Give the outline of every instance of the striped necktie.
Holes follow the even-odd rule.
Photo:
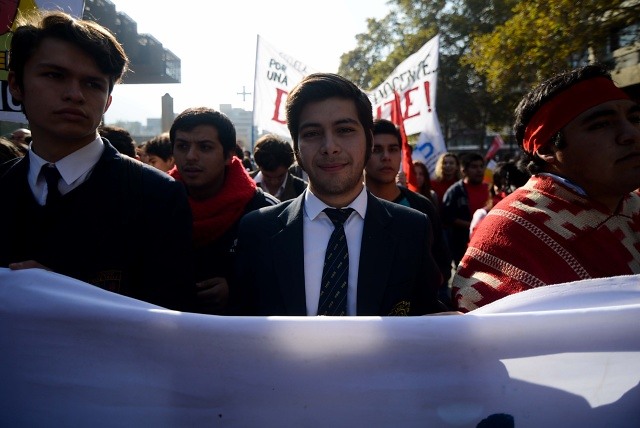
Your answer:
[[[328,243],[325,258],[318,309],[318,315],[339,316],[346,316],[347,297],[349,268],[349,262],[348,249],[346,237],[344,230],[344,224],[353,210],[352,208],[339,209],[327,208],[324,211],[331,220],[334,225],[334,229]]]

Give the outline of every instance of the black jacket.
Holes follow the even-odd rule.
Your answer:
[[[57,204],[50,206],[39,206],[28,184],[29,156],[5,165],[0,177],[0,198],[3,207],[0,211],[0,222],[5,228],[0,244],[0,266],[5,267],[12,262],[34,260],[58,273],[78,279],[111,291],[172,309],[185,310],[191,307],[195,294],[192,266],[191,240],[192,220],[185,190],[183,186],[164,173],[118,153],[109,143],[105,141],[105,149],[87,181],[62,197]]]

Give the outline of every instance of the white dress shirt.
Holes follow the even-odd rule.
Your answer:
[[[266,185],[263,185],[263,175],[261,171],[259,171],[254,178],[254,182],[261,187],[261,189],[267,193],[270,193]],[[288,181],[289,174],[287,173],[285,176],[285,178],[275,194],[271,195],[279,199],[281,198]]]
[[[327,244],[334,229],[334,225],[323,210],[330,207],[319,199],[307,188],[304,199],[303,232],[305,288],[307,315],[312,316],[317,315],[324,261]],[[359,262],[363,228],[367,205],[367,194],[365,187],[348,207],[354,209],[344,226],[349,256],[349,267],[347,301],[347,315],[356,315],[357,303],[357,290]]]
[[[100,158],[104,150],[104,144],[101,138],[97,137],[94,141],[54,163],[62,178],[58,185],[60,193],[63,195],[69,192],[87,180],[90,174]],[[42,166],[50,163],[43,159],[30,149],[28,152],[29,162],[28,183],[37,201],[41,205],[45,205],[48,192],[47,185],[44,176],[41,172]]]

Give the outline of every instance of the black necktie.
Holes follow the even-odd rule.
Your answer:
[[[346,315],[349,263],[347,242],[343,226],[353,210],[352,208],[338,209],[326,208],[324,211],[334,224],[334,229],[328,243],[325,258],[318,309],[318,315],[338,316],[342,316]]]
[[[58,187],[58,183],[61,177],[61,176],[55,165],[51,164],[45,164],[42,168],[42,172],[45,178],[47,185],[47,193],[46,204],[49,205],[55,202],[60,199],[61,195]]]

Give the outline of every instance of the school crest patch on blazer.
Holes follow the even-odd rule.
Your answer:
[[[407,316],[409,315],[410,307],[410,302],[408,301],[403,300],[395,304],[391,311],[388,315],[391,316]]]

